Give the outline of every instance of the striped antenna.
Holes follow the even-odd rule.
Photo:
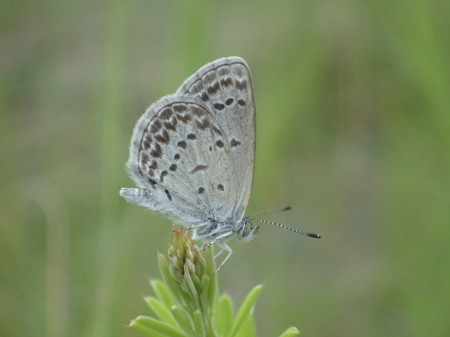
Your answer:
[[[290,206],[288,206],[283,208],[277,209],[273,209],[265,210],[254,213],[247,216],[247,218],[250,217],[256,216],[267,213],[276,212],[280,212],[290,210],[293,208]]]
[[[249,219],[249,221],[254,222],[252,221],[258,222],[262,222],[267,223],[278,226],[278,227],[289,230],[298,234],[314,238],[321,238],[321,235],[313,233],[305,232],[303,232],[301,231],[273,221],[262,219]]]

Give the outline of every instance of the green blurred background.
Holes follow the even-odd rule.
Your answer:
[[[239,303],[246,292],[259,282],[267,284],[255,310],[258,336],[274,336],[293,324],[303,331],[301,336],[450,336],[450,282],[449,245],[450,205],[450,117],[449,24],[450,2],[418,0],[231,1],[3,1],[0,7],[0,336],[101,337],[140,335],[124,326],[137,315],[150,313],[141,296],[151,292],[147,279],[158,276],[156,250],[164,251],[171,228],[169,220],[126,202],[119,197],[119,187],[133,186],[124,169],[132,127],[146,107],[163,95],[174,92],[184,79],[204,64],[219,57],[235,55],[245,58],[252,69],[257,108],[257,154],[254,186],[249,211],[293,205],[294,211],[272,215],[270,219],[324,235],[322,240],[303,238],[269,225],[263,227],[255,240],[247,244],[232,243],[235,253],[220,274],[221,287]]]

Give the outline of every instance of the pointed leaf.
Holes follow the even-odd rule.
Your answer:
[[[172,337],[186,337],[186,333],[185,335],[181,330],[170,325],[169,324],[153,318],[152,317],[142,316],[138,316],[134,321],[147,327],[161,334]]]
[[[204,256],[207,263],[207,273],[210,284],[209,283],[208,292],[209,306],[214,309],[217,293],[217,276],[215,272],[215,265],[211,249],[204,253]]]
[[[247,315],[247,317],[244,321],[241,327],[237,332],[235,336],[238,337],[254,337],[256,336],[255,327],[253,316],[253,310],[251,310],[251,314]]]
[[[177,290],[177,286],[173,280],[170,274],[169,270],[169,266],[166,259],[164,255],[159,253],[158,256],[158,260],[160,271],[164,281],[164,283],[172,296],[176,299],[175,300],[179,302],[182,301],[180,294]]]
[[[200,301],[201,307],[203,311],[205,314],[209,314],[211,312],[209,304],[210,302],[208,296],[209,298],[209,293],[208,289],[210,285],[209,278],[206,274],[201,282],[201,288],[200,286],[201,291],[200,296]]]
[[[190,314],[185,311],[184,311],[182,307],[178,305],[174,305],[171,309],[172,312],[179,325],[183,330],[184,332],[190,336],[195,337],[196,337],[196,334],[194,330],[194,325],[193,321],[189,315]]]
[[[230,336],[234,337],[243,324],[248,315],[250,315],[255,302],[262,290],[263,285],[258,285],[252,289],[243,302],[233,323],[233,325]]]
[[[201,312],[198,310],[196,310],[193,315],[194,321],[195,329],[197,333],[197,336],[202,337],[206,337],[205,331],[205,327],[203,321]]]
[[[128,325],[131,327],[131,328],[142,333],[146,336],[151,337],[167,337],[167,335],[159,333],[144,325],[139,323],[134,320]]]
[[[234,308],[232,300],[228,295],[222,295],[216,305],[216,310],[214,318],[214,325],[219,334],[223,336],[227,336],[231,330],[233,321],[234,313]]]
[[[289,328],[278,337],[292,337],[297,336],[301,333],[300,332],[296,327],[293,327]]]
[[[186,283],[188,288],[188,292],[189,294],[195,302],[196,307],[200,306],[199,305],[199,298],[197,290],[193,282],[190,274],[188,268],[187,264],[185,264],[184,272],[185,272],[184,276],[184,280]]]
[[[180,328],[171,311],[164,305],[156,299],[152,297],[146,297],[145,300],[148,305],[155,314],[160,320],[180,329]]]
[[[159,280],[155,279],[156,280],[151,280],[150,283],[157,298],[170,310],[171,307],[176,304],[174,299],[169,290],[165,284]]]

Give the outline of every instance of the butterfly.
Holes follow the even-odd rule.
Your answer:
[[[226,240],[233,236],[244,241],[252,240],[259,228],[258,222],[268,222],[313,237],[321,237],[316,234],[302,232],[271,221],[244,217],[251,193],[254,172],[256,127],[255,106],[251,72],[246,61],[238,57],[228,57],[218,59],[202,67],[185,81],[174,94],[163,97],[149,107],[135,125],[130,144],[128,161],[126,165],[129,174],[139,188],[122,188],[119,193],[127,201],[161,213],[179,223],[187,225],[193,232],[193,239],[203,241],[206,247],[216,244],[221,249],[215,258],[223,252],[228,252],[217,269],[218,272],[233,253]],[[273,210],[252,214],[255,215]]]

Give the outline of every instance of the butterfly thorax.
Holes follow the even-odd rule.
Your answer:
[[[245,242],[251,240],[256,234],[260,226],[252,225],[250,221],[246,218],[244,218],[236,222],[231,220],[225,221],[218,221],[211,219],[208,220],[208,222],[193,229],[193,238],[207,242],[219,239],[224,239],[228,238],[234,234],[236,235],[238,239]]]

